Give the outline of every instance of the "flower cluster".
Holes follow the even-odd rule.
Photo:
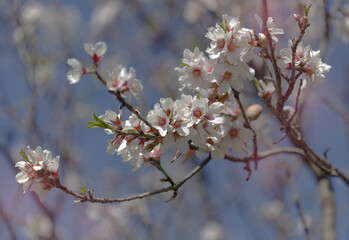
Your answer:
[[[106,86],[109,91],[118,92],[122,94],[126,97],[132,96],[138,99],[139,95],[143,88],[141,82],[136,78],[136,74],[135,70],[131,67],[128,73],[126,68],[121,66],[117,66],[108,73],[108,77],[106,79]],[[96,73],[96,68],[101,60],[104,56],[107,50],[106,42],[99,42],[94,45],[90,43],[85,43],[84,46],[86,52],[91,58],[93,60],[94,66],[89,68],[84,68],[80,62],[80,61],[74,58],[67,59],[67,64],[73,68],[67,72],[67,80],[72,84],[78,83],[84,74],[89,74]]]
[[[130,93],[133,97],[138,98],[139,95],[143,88],[142,84],[141,83],[137,78],[136,80],[136,70],[131,67],[129,72],[127,72],[127,69],[121,66],[116,66],[109,74],[106,80],[106,85],[109,91],[117,91],[123,94],[127,97],[128,97]]]
[[[210,46],[207,50],[210,59],[207,59],[201,51],[196,47],[193,52],[187,49],[184,52],[184,57],[182,60],[182,67],[176,69],[179,73],[179,83],[182,85],[181,90],[186,87],[192,90],[199,92],[203,89],[211,88],[212,91],[218,91],[219,94],[231,93],[232,87],[239,92],[243,87],[243,80],[247,79],[252,80],[254,73],[254,69],[250,68],[247,63],[253,55],[254,37],[251,29],[240,28],[240,20],[236,17],[230,17],[223,14],[223,24],[218,24],[214,27],[209,27],[206,37],[211,40]]]
[[[272,17],[267,18],[266,30],[263,26],[262,19],[255,15],[262,33],[257,33],[255,29],[241,28],[239,18],[223,15],[222,23],[209,28],[206,37],[211,40],[210,46],[206,50],[208,57],[196,47],[191,51],[185,48],[180,67],[175,68],[179,76],[180,90],[188,89],[193,92],[194,96],[182,94],[180,98],[176,100],[170,98],[162,99],[150,110],[145,118],[133,113],[127,120],[122,121],[121,109],[119,114],[111,110],[107,110],[104,115],[95,118],[95,122],[89,122],[89,127],[101,127],[114,136],[108,141],[107,153],[111,154],[116,153],[122,156],[123,161],[130,162],[136,169],[145,164],[160,160],[162,153],[174,146],[178,152],[185,154],[192,148],[199,158],[205,153],[210,153],[213,158],[222,158],[231,152],[243,151],[247,149],[246,143],[254,138],[251,129],[247,128],[240,109],[241,103],[236,94],[243,92],[245,82],[254,78],[254,70],[248,64],[257,48],[267,51],[267,40],[266,31],[268,31],[274,44],[278,42],[277,35],[284,33],[283,29],[275,27]],[[319,52],[311,51],[310,47],[305,47],[300,43],[296,50],[295,69],[304,80],[318,81],[322,79],[330,67],[322,62],[319,56]],[[109,91],[120,93],[126,96],[127,92],[136,97],[141,92],[142,86],[139,80],[135,78],[135,71],[132,67],[128,72],[123,66],[116,66],[103,81]],[[94,66],[84,70],[79,62],[71,59],[67,61],[73,68],[68,74],[68,79],[72,84],[85,73],[97,73],[98,64],[106,50],[106,45],[100,42],[95,45],[85,43],[85,49],[94,62]],[[293,43],[290,39],[289,48],[281,50],[278,60],[282,73],[286,75],[292,68],[292,49]],[[265,100],[270,101],[275,91],[275,83],[272,79],[259,81],[255,79],[259,94]],[[251,121],[257,119],[262,109],[256,117],[250,118]]]
[[[49,150],[44,150],[39,146],[34,150],[28,146],[26,151],[21,150],[21,154],[25,161],[18,161],[15,166],[19,168],[20,172],[16,176],[16,181],[21,184],[23,184],[24,193],[29,190],[34,192],[38,195],[41,202],[45,200],[49,191],[53,187],[52,180],[58,178],[59,163],[60,155],[52,159],[52,154]],[[33,183],[34,179],[36,181]]]
[[[310,44],[309,46],[304,47],[301,41],[297,46],[295,54],[295,70],[300,73],[301,73],[300,78],[305,80],[303,87],[305,87],[307,81],[322,83],[325,79],[324,74],[330,71],[330,66],[322,62],[320,54],[320,51],[312,51]],[[288,74],[292,69],[292,48],[293,44],[292,40],[289,40],[288,47],[280,50],[280,61],[279,59],[278,64],[281,70],[284,74]]]
[[[182,153],[187,153],[191,147],[197,148],[197,153],[200,157],[205,152],[211,151],[213,157],[219,158],[223,158],[225,153],[231,149],[234,151],[240,151],[243,147],[243,142],[252,138],[249,130],[243,128],[243,122],[240,118],[240,109],[231,96],[226,102],[226,108],[222,102],[216,102],[210,103],[207,98],[182,94],[181,98],[175,101],[170,98],[164,99],[160,99],[160,104],[156,103],[153,110],[149,111],[146,119],[154,129],[148,126],[135,115],[131,115],[129,119],[123,122],[121,119],[121,113],[117,114],[111,110],[107,110],[105,114],[98,118],[110,125],[106,127],[106,132],[115,136],[109,140],[107,150],[109,154],[116,152],[121,155],[124,161],[129,161],[137,168],[152,160],[159,160],[163,150],[175,146]]]
[[[278,41],[277,35],[285,33],[282,29],[276,27],[271,16],[267,20],[266,27],[263,27],[262,19],[255,15],[262,33],[257,33],[255,29],[241,28],[239,18],[223,15],[223,22],[209,28],[205,36],[212,41],[206,51],[208,57],[196,47],[191,51],[185,48],[180,67],[175,68],[179,75],[180,91],[187,89],[193,92],[193,95],[182,94],[179,99],[161,98],[159,103],[155,104],[153,109],[144,117],[123,98],[129,96],[138,97],[143,88],[142,84],[136,77],[136,71],[132,68],[128,71],[124,66],[117,66],[107,73],[106,78],[102,77],[98,71],[98,67],[107,50],[107,45],[103,41],[96,44],[85,43],[84,48],[93,61],[93,65],[86,68],[76,58],[71,58],[66,62],[73,68],[67,72],[67,78],[71,84],[75,84],[86,74],[95,74],[100,81],[105,84],[106,88],[115,95],[122,104],[119,113],[109,110],[99,117],[94,114],[94,121],[88,123],[88,128],[95,127],[104,128],[112,137],[108,142],[107,153],[121,155],[123,161],[132,163],[135,170],[146,164],[154,164],[158,166],[163,152],[174,146],[178,153],[186,154],[195,149],[196,156],[201,157],[206,153],[210,153],[212,157],[217,159],[224,158],[226,154],[242,151],[248,151],[248,142],[253,140],[254,153],[257,153],[256,135],[249,122],[257,119],[262,111],[262,106],[254,105],[245,111],[239,96],[243,91],[246,80],[254,80],[259,96],[271,105],[276,84],[272,77],[261,80],[254,78],[255,70],[248,65],[249,61],[257,55],[273,61],[273,68],[277,67],[274,71],[280,74],[284,80],[291,82],[289,77],[291,73],[294,82],[299,78],[309,82],[323,82],[325,73],[329,71],[331,67],[321,61],[320,51],[312,51],[310,46],[304,47],[300,41],[290,40],[288,48],[282,49],[275,60],[271,59],[268,51],[275,51],[275,48],[269,49],[270,44],[275,45]],[[39,195],[40,201],[44,201],[49,190],[55,186],[55,182],[58,178],[59,156],[52,158],[51,152],[38,147],[34,150],[28,146],[26,151],[20,151],[24,159],[15,165],[21,170],[16,176],[16,180],[23,185],[24,193],[30,189]],[[298,14],[295,18],[299,24],[300,29],[307,29],[307,18],[301,18]],[[122,107],[128,108],[133,114],[126,120],[122,119]],[[295,112],[294,108],[282,105],[281,107],[292,117]],[[256,55],[255,49],[263,50]],[[278,100],[283,93],[278,92]],[[273,42],[268,44],[268,39]]]

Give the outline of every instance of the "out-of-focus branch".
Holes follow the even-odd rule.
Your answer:
[[[225,159],[230,161],[233,162],[240,162],[242,163],[254,161],[259,161],[266,158],[276,155],[281,154],[294,154],[302,156],[305,156],[305,154],[303,150],[298,148],[283,147],[279,147],[281,148],[278,148],[267,150],[258,154],[255,160],[254,155],[242,158],[239,158],[227,155],[226,154]]]
[[[296,184],[291,172],[290,168],[289,168],[286,163],[282,158],[281,163],[284,168],[286,172],[287,178],[291,188],[293,195],[293,199],[299,215],[305,234],[307,240],[310,240],[310,235],[306,220],[304,214],[303,208],[302,208],[300,203],[299,196]]]
[[[4,222],[7,228],[12,240],[16,240],[17,238],[14,230],[11,224],[11,220],[7,215],[5,212],[1,202],[0,200],[0,215]]]
[[[327,178],[321,178],[323,179],[319,179],[318,188],[318,189],[320,200],[322,207],[322,216],[321,227],[323,240],[333,240],[337,239],[335,229],[335,218],[336,212],[333,194],[332,189],[330,182]]]
[[[345,109],[343,103],[339,104],[340,106],[338,107],[322,94],[314,89],[313,89],[318,97],[331,109],[340,117],[341,117],[344,122],[349,125],[349,118],[348,114],[340,109],[340,108]]]

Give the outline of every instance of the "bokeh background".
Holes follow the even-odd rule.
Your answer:
[[[94,76],[85,76],[77,85],[70,85],[66,79],[67,59],[73,57],[79,59],[86,67],[92,63],[83,49],[84,42],[106,41],[108,49],[100,67],[104,71],[119,64],[135,68],[144,88],[140,101],[131,102],[145,115],[161,97],[179,97],[176,68],[186,47],[191,50],[197,45],[204,52],[210,41],[204,37],[208,27],[220,21],[223,13],[239,16],[243,27],[251,28],[257,14],[261,15],[261,1],[245,0],[133,0],[86,0],[82,1],[54,0],[40,1],[0,0],[0,239],[198,239],[202,240],[227,239],[305,239],[303,227],[294,201],[295,187],[312,239],[321,239],[321,204],[318,193],[318,182],[307,166],[295,156],[282,155],[261,161],[258,171],[253,171],[250,180],[246,181],[247,174],[242,165],[215,159],[180,189],[179,196],[173,201],[166,203],[171,195],[166,193],[127,203],[106,205],[94,204],[73,204],[74,199],[55,189],[51,190],[45,203],[41,204],[36,196],[30,193],[23,195],[21,185],[15,182],[16,170],[13,165],[20,160],[19,150],[29,145],[33,148],[39,145],[52,151],[54,156],[60,155],[60,177],[65,185],[74,191],[83,186],[94,190],[96,197],[123,197],[167,186],[158,180],[163,176],[153,167],[143,167],[133,173],[131,165],[123,162],[117,155],[109,156],[105,151],[109,137],[100,129],[86,129],[86,122],[92,120],[92,112],[101,115],[108,109],[116,111],[119,103]],[[276,49],[286,48],[289,37],[297,36],[298,29],[292,13],[303,14],[302,4],[313,4],[308,18],[311,25],[304,38],[304,45],[312,44],[313,50],[322,50],[324,62],[332,66],[324,84],[308,88],[304,95],[299,120],[307,142],[319,154],[325,153],[333,165],[349,176],[348,137],[349,67],[349,1],[297,1],[269,0],[269,11],[277,26],[285,30]],[[349,239],[349,188],[339,179],[331,177],[336,209],[336,230],[338,239]],[[279,126],[266,109],[254,124],[259,136],[262,149],[270,149],[272,142],[283,136]],[[162,160],[166,169],[173,178],[178,180],[201,161],[194,157],[184,162],[182,157],[169,167],[174,151],[164,155]],[[261,103],[253,86],[247,86],[245,104]],[[265,72],[263,61],[257,57],[250,61],[260,78]],[[290,140],[285,139],[278,146],[291,146]]]

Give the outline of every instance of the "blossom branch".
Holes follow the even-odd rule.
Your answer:
[[[283,96],[282,98],[282,102],[285,103],[288,99],[291,94],[292,94],[296,81],[301,74],[302,73],[302,69],[296,76],[296,67],[295,63],[296,59],[296,54],[297,48],[303,37],[305,33],[305,31],[310,25],[309,23],[305,24],[303,22],[300,34],[295,42],[293,39],[293,44],[291,48],[292,53],[291,68],[291,77],[290,79],[288,88],[286,92]]]
[[[156,133],[159,132],[140,114],[141,113],[137,110],[124,99],[124,97],[122,97],[120,92],[118,91],[108,91],[111,93],[120,101],[122,105],[121,106],[126,108],[133,113],[151,129]],[[104,85],[106,85],[106,82],[102,77],[97,70],[94,72],[99,81],[100,80]]]
[[[268,42],[270,51],[270,59],[274,70],[276,81],[278,99],[277,100],[277,112],[281,114],[282,115],[283,104],[282,99],[282,80],[280,70],[277,64],[275,54],[275,47],[274,47],[272,38],[267,26],[268,12],[267,0],[263,0],[263,4],[262,2],[263,8],[262,16],[263,24],[263,32],[264,32]]]
[[[295,126],[291,125],[289,125],[289,135],[295,147],[302,150],[304,154],[301,154],[303,159],[307,162],[309,163],[310,162],[317,166],[320,169],[328,176],[336,177],[340,177],[348,186],[349,184],[349,178],[339,171],[339,169],[332,166],[329,162],[327,158],[323,158],[317,155],[308,145],[303,138],[303,137],[300,131]],[[271,112],[277,117],[277,111],[272,105],[267,103],[267,105]],[[287,126],[287,124],[286,120],[278,118],[280,122],[283,126]]]

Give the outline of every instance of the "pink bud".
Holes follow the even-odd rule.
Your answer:
[[[295,20],[298,22],[301,20],[301,16],[297,14],[295,14],[293,15]]]

